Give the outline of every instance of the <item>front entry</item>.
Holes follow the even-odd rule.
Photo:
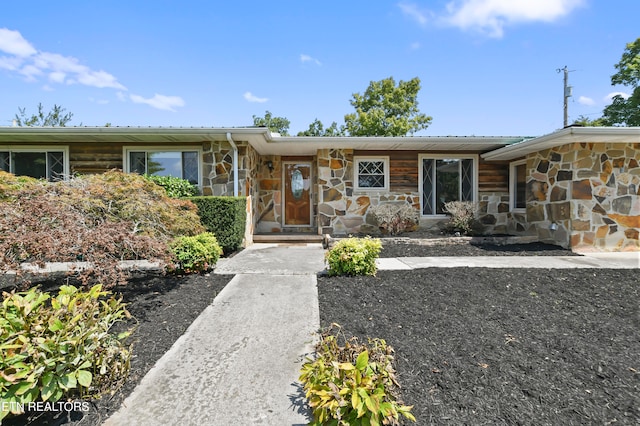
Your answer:
[[[311,170],[312,162],[297,162],[292,161],[283,163],[283,170],[284,192],[283,226],[311,227],[312,223],[312,211],[311,207],[312,199],[311,189],[312,187]]]

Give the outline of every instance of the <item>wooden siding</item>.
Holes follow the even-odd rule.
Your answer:
[[[390,192],[417,192],[419,187],[419,154],[423,154],[423,152],[413,151],[355,151],[353,156],[388,156],[390,161]],[[509,192],[509,163],[505,161],[499,162],[486,162],[481,157],[479,161],[478,180],[478,184],[479,192]],[[451,156],[470,154],[467,152],[454,152]]]
[[[92,143],[90,144],[69,144],[69,162],[72,173],[89,174],[101,173],[113,169],[123,169],[123,143],[108,143],[100,144]]]
[[[480,158],[478,178],[479,182],[479,192],[509,192],[509,162],[504,161],[498,162],[488,162]]]
[[[418,192],[418,151],[354,151],[354,157],[359,156],[388,156],[390,164],[389,176],[390,178],[390,192],[404,193],[409,192]]]

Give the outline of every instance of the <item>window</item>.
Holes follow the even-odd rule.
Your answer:
[[[389,157],[357,157],[354,159],[355,167],[355,189],[362,190],[388,190],[389,186]]]
[[[451,201],[475,201],[476,181],[475,175],[477,156],[462,157],[450,156],[421,156],[421,163],[420,178],[422,197],[422,215],[445,215],[444,204]]]
[[[0,170],[1,170],[21,176],[28,176],[40,179],[45,179],[51,181],[64,179],[65,176],[69,174],[66,161],[67,155],[67,150],[53,149],[51,150],[39,148],[7,149],[5,150],[0,147]]]
[[[199,151],[164,150],[134,149],[126,149],[127,168],[126,170],[134,173],[176,177],[184,179],[196,185],[200,184],[199,160],[200,156]]]
[[[521,160],[510,164],[510,209],[516,211],[520,210],[523,211],[526,209],[526,160]]]

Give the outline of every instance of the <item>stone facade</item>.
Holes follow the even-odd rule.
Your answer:
[[[363,191],[354,189],[354,168],[353,149],[320,149],[317,154],[318,186],[319,193],[318,200],[318,220],[323,233],[330,233],[336,235],[342,235],[361,232],[371,234],[379,233],[378,225],[370,209],[381,204],[409,204],[419,210],[420,198],[417,192],[400,193],[391,191]]]
[[[540,241],[547,241],[577,250],[640,250],[639,232],[640,223],[640,144],[612,143],[573,143],[531,154],[527,158],[527,222],[534,227]],[[552,230],[552,223],[558,229]]]
[[[527,222],[527,215],[523,212],[516,212],[510,211],[509,192],[479,192],[478,215],[478,219],[483,224],[483,233],[488,234],[532,235],[536,233],[535,229],[531,224]]]

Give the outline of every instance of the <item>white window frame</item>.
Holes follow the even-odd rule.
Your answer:
[[[189,147],[191,146],[181,147],[166,147],[154,145],[152,146],[127,146],[123,147],[123,165],[125,173],[131,173],[130,156],[130,152],[143,152],[147,153],[154,152],[198,152],[198,179],[197,186],[202,189],[202,181],[203,159],[202,148],[197,146]]]
[[[353,180],[354,190],[362,192],[385,192],[389,191],[390,185],[389,179],[390,175],[389,167],[390,161],[389,156],[354,156],[354,164],[353,171],[354,175]],[[373,188],[369,187],[359,187],[359,163],[365,161],[383,161],[384,172],[384,187]]]
[[[518,208],[515,206],[516,196],[517,174],[516,169],[518,166],[525,165],[525,174],[526,172],[526,167],[527,159],[510,162],[509,167],[509,207],[511,212],[522,213],[526,212],[526,208]],[[526,202],[526,195],[525,197],[525,204]],[[526,186],[526,180],[525,182],[525,188]]]
[[[0,152],[9,152],[10,156],[11,153],[26,152],[40,153],[59,152],[63,152],[63,179],[68,180],[70,175],[69,154],[69,146],[64,146],[39,145],[35,146],[22,147],[4,146],[0,146]],[[12,173],[14,171],[9,171]]]
[[[449,217],[445,214],[430,214],[432,215],[423,214],[424,209],[423,202],[423,181],[424,183],[423,174],[423,161],[426,159],[438,160],[439,159],[453,159],[458,160],[471,159],[473,162],[472,168],[473,166],[472,198],[471,202],[478,202],[478,189],[479,167],[479,154],[458,154],[454,153],[440,154],[433,154],[430,153],[426,154],[419,154],[418,158],[419,178],[420,210],[420,216],[426,218],[442,218]]]

